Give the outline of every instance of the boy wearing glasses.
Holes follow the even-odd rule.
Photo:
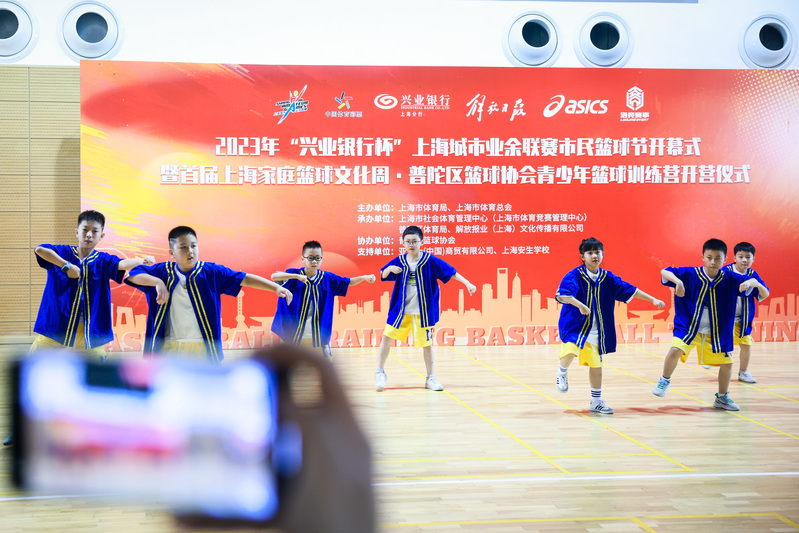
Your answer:
[[[276,314],[271,328],[284,342],[320,348],[328,358],[332,358],[329,344],[332,332],[333,308],[335,296],[345,296],[349,287],[365,282],[375,283],[376,275],[364,275],[351,278],[337,276],[333,273],[320,270],[323,258],[321,244],[313,239],[305,243],[302,249],[303,269],[291,268],[273,273],[270,279],[281,285],[293,295],[291,302],[279,300]]]
[[[415,339],[414,346],[422,347],[427,373],[425,388],[436,391],[442,391],[443,387],[433,374],[433,329],[439,318],[440,299],[438,281],[447,283],[452,277],[465,285],[470,295],[476,293],[476,287],[462,276],[451,265],[429,253],[421,251],[423,240],[422,230],[416,226],[407,226],[402,235],[402,242],[406,252],[388,263],[381,271],[381,278],[385,281],[395,281],[390,302],[387,323],[381,343],[378,358],[378,368],[375,373],[375,389],[380,392],[386,387],[387,376],[384,370],[384,366],[389,354],[393,340],[404,341],[413,329]]]

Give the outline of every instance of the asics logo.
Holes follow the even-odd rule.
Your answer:
[[[569,114],[605,114],[608,110],[607,105],[610,100],[568,100],[568,105],[564,95],[556,95],[551,98],[551,102],[543,109],[543,114],[545,118],[550,118],[558,113],[565,106],[564,113]]]

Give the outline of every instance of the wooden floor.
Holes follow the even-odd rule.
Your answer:
[[[750,386],[733,380],[730,396],[742,407],[738,414],[712,408],[717,375],[692,363],[676,368],[672,388],[663,399],[649,392],[660,374],[667,345],[627,345],[606,359],[603,396],[616,413],[609,416],[589,413],[588,369],[571,367],[569,393],[555,391],[556,346],[437,348],[437,376],[447,389],[437,393],[423,389],[423,362],[419,349],[395,348],[387,366],[388,388],[382,393],[373,392],[374,351],[356,349],[336,351],[336,364],[374,449],[380,531],[491,532],[572,531],[598,532],[799,531],[799,343],[762,343],[754,345],[751,369],[759,383]],[[71,531],[156,532],[177,530],[162,511],[122,505],[104,506],[70,498],[38,498],[14,492],[5,474],[0,480],[0,531]],[[0,393],[5,393],[7,378],[3,372]],[[4,436],[8,421],[3,419],[0,426]],[[8,403],[1,404],[2,414],[7,415]],[[9,452],[3,449],[3,459],[8,465]]]

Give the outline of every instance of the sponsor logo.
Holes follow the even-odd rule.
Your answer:
[[[629,109],[636,111],[643,107],[644,103],[644,93],[641,89],[636,86],[634,86],[627,91],[626,96],[626,104]]]
[[[351,103],[355,99],[351,96],[347,96],[345,90],[338,96],[334,97],[335,102],[338,104],[335,110],[327,110],[324,115],[329,118],[362,118],[364,112],[351,109]]]
[[[339,103],[337,109],[341,109],[345,106],[349,111],[350,107],[350,102],[354,98],[351,96],[345,96],[345,92],[343,91],[340,96],[335,98],[335,102]]]
[[[426,110],[446,110],[450,109],[450,94],[444,94],[440,95],[436,94],[404,94],[402,96],[401,109],[406,110],[413,110],[417,111]]]
[[[281,116],[278,124],[282,123],[287,118],[289,114],[307,111],[309,101],[302,98],[307,88],[306,84],[301,91],[290,91],[289,98],[288,100],[280,101],[274,105],[281,107],[281,111],[275,112],[273,116]]]
[[[544,117],[549,118],[555,115],[563,109],[564,113],[569,114],[603,114],[607,113],[608,109],[607,105],[610,100],[592,100],[586,99],[580,100],[568,99],[563,95],[556,95],[550,99],[551,101],[543,110]]]
[[[398,99],[395,97],[385,93],[377,96],[374,100],[374,105],[381,109],[387,110],[396,107],[398,103]]]
[[[644,107],[644,91],[636,86],[634,86],[626,92],[626,107],[633,111],[622,111],[620,114],[620,121],[625,122],[638,122],[649,121],[650,117],[650,112],[640,110]]]

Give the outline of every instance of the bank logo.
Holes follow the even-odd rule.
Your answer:
[[[636,86],[634,86],[627,91],[626,98],[626,104],[629,109],[636,111],[642,108],[644,104],[644,93],[641,89]]]
[[[377,96],[374,100],[375,106],[381,109],[387,110],[396,107],[398,103],[398,99],[395,97],[384,93]]]
[[[307,88],[306,84],[301,91],[290,91],[289,98],[290,99],[278,102],[274,105],[281,107],[281,111],[275,112],[273,116],[281,116],[278,125],[286,119],[289,114],[307,111],[309,101],[302,98]]]
[[[564,95],[557,95],[550,98],[551,102],[543,109],[543,116],[547,118],[551,118],[563,109],[565,114],[603,114],[607,113],[608,109],[607,105],[610,100],[575,100],[573,99],[567,100]]]

